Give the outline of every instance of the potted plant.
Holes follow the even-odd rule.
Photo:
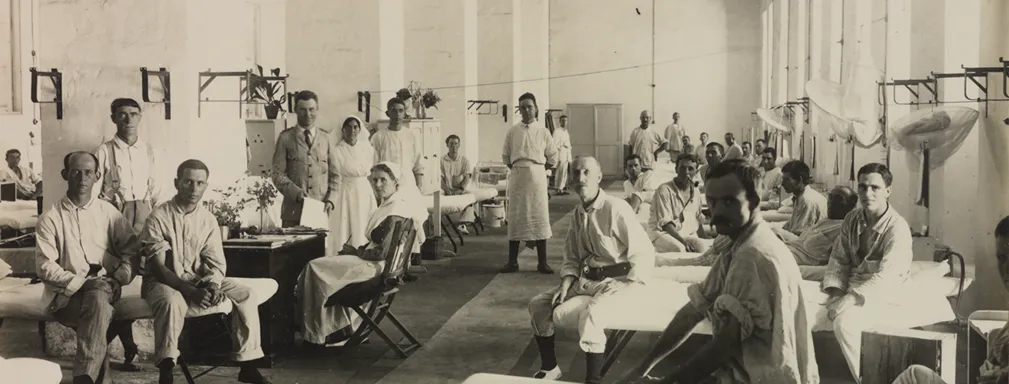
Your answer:
[[[246,192],[250,198],[249,200],[254,200],[258,203],[257,211],[260,215],[260,222],[262,227],[266,227],[266,213],[269,208],[274,202],[279,192],[272,182],[271,171],[267,170],[262,172],[262,179],[256,180],[250,185],[246,187]]]
[[[433,90],[429,88],[421,97],[421,102],[424,109],[429,108],[433,108],[438,109],[437,104],[442,100]],[[426,110],[423,114],[426,119]]]
[[[250,71],[249,85],[251,100],[265,103],[264,107],[267,118],[272,120],[277,118],[279,113],[283,109],[282,107],[286,100],[287,95],[283,93],[281,89],[283,85],[281,81],[271,81],[266,78],[263,73],[263,67],[257,65],[258,73]],[[272,77],[280,77],[280,68],[274,68],[270,70]]]
[[[241,226],[240,217],[241,212],[244,208],[245,201],[241,199],[235,199],[236,187],[230,187],[225,190],[214,190],[220,195],[219,199],[205,201],[205,205],[215,217],[221,229],[222,240],[233,237],[237,237],[237,232],[239,232]]]

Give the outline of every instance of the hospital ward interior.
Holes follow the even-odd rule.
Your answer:
[[[0,383],[360,383],[465,383],[1009,384],[1009,0],[0,0],[0,254]]]

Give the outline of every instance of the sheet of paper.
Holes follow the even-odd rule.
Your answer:
[[[325,210],[325,205],[322,201],[306,197],[304,201],[300,224],[302,226],[319,229],[328,229],[328,216]]]

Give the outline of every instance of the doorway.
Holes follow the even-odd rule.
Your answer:
[[[622,124],[622,104],[567,104],[567,113],[570,121],[568,127],[571,139],[573,156],[586,155],[594,156],[600,163],[604,177],[623,178],[623,148],[624,144]]]

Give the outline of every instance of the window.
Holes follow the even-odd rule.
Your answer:
[[[20,26],[21,22],[20,11],[20,0],[0,0],[0,113],[16,113],[21,112],[21,61]]]

